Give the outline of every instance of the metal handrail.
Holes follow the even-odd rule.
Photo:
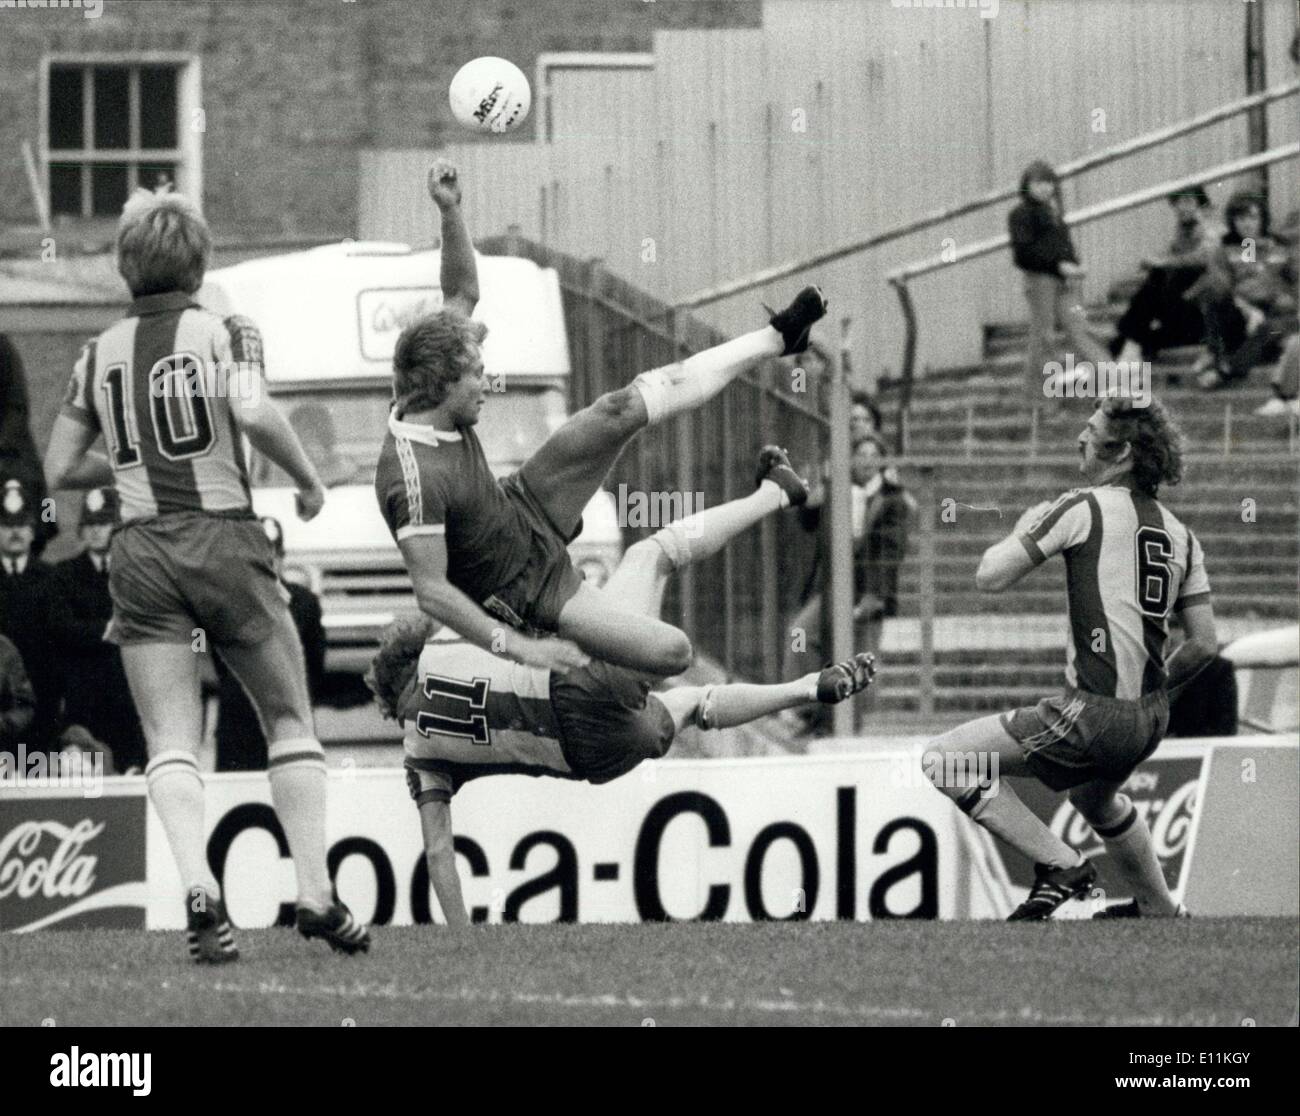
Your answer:
[[[1007,201],[1016,196],[1019,185],[1012,185],[936,211],[808,257],[767,268],[693,293],[674,302],[681,309],[695,309],[879,246],[969,214]],[[1251,111],[1268,104],[1300,93],[1300,81],[1292,81],[1229,102],[1176,124],[1159,128],[1113,146],[1063,163],[1054,168],[1059,178],[1063,180]]]
[[[1009,234],[1004,233],[967,246],[947,256],[939,255],[898,268],[887,274],[886,279],[897,293],[905,322],[905,338],[899,407],[898,450],[905,453],[906,415],[910,405],[914,377],[918,330],[916,313],[908,283],[911,279],[976,259],[1006,248],[1011,244]],[[1300,156],[1300,142],[1285,145],[1161,183],[1066,214],[1062,219],[1069,228],[1082,225],[1168,197],[1172,193],[1210,182],[1239,175],[1258,168]]]

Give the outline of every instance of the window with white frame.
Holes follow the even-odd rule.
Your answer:
[[[182,123],[187,104],[195,98],[185,60],[100,60],[50,59],[46,67],[46,115],[43,144],[50,216],[57,218],[115,217],[135,187],[194,189],[197,158],[192,141]]]

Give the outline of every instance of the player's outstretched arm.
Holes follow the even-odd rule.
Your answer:
[[[48,491],[97,487],[113,484],[113,473],[108,461],[102,454],[88,452],[99,433],[94,428],[66,414],[60,414],[56,418],[44,460],[44,472]]]
[[[438,159],[428,173],[428,188],[430,196],[440,210],[442,235],[440,281],[445,306],[471,316],[479,298],[477,269],[472,241],[461,208],[461,189],[456,166],[447,160]]]
[[[421,804],[419,808],[429,878],[448,926],[456,928],[469,926],[469,919],[463,899],[459,875],[456,867],[450,806],[447,802],[429,801]]]
[[[411,576],[417,602],[422,611],[481,648],[526,664],[563,673],[586,664],[590,658],[570,641],[557,638],[532,639],[504,626],[448,580],[446,543],[442,534],[413,534],[399,541],[399,547]]]

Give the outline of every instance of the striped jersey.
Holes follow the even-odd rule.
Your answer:
[[[1019,539],[1036,566],[1059,552],[1066,562],[1070,638],[1067,648],[1066,678],[1069,686],[1098,695],[1133,701],[1166,685],[1165,651],[1170,613],[1209,599],[1210,587],[1201,547],[1192,532],[1154,498],[1121,485],[1072,490],[1059,497]]]
[[[405,765],[425,774],[424,786],[445,802],[466,780],[485,775],[513,773],[577,778],[562,752],[559,722],[550,697],[551,672],[510,661],[460,639],[433,639],[422,649],[414,682],[399,704],[398,714],[406,729]]]
[[[381,512],[396,541],[420,535],[442,535],[447,546],[447,581],[479,603],[516,578],[525,569],[532,551],[533,528],[519,503],[508,496],[490,468],[479,439],[470,426],[446,433],[390,415],[389,427],[376,468],[375,490]]]
[[[235,419],[233,395],[261,388],[261,339],[253,322],[239,316],[223,318],[198,306],[188,293],[176,291],[136,298],[126,316],[83,347],[63,401],[62,412],[103,433],[125,522],[177,511],[251,512],[251,494],[243,440]]]

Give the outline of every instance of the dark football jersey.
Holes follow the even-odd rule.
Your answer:
[[[526,567],[532,545],[532,526],[520,504],[509,497],[491,471],[481,445],[471,427],[446,433],[390,415],[388,432],[379,457],[375,481],[376,494],[382,514],[396,541],[419,535],[445,535],[448,560],[448,581],[480,603],[515,579]]]
[[[136,299],[126,317],[88,343],[77,362],[61,411],[103,433],[120,500],[123,522],[175,511],[231,512],[252,509],[244,442],[234,417],[235,396],[251,385],[261,391],[261,337],[251,321],[238,317],[223,318],[200,307],[185,292],[170,292]]]

